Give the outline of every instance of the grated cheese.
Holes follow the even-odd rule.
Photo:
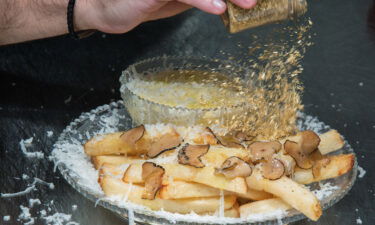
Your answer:
[[[53,131],[47,131],[47,137],[52,137],[53,135]]]
[[[359,173],[358,176],[359,178],[363,178],[365,176],[366,172],[366,170],[365,170],[361,167],[358,165],[358,169]]]
[[[29,199],[29,207],[31,208],[35,206],[33,205],[40,205],[41,203],[42,202],[38,199]]]
[[[4,216],[3,217],[3,221],[10,221],[11,217],[8,215]]]
[[[19,215],[17,220],[23,222],[24,225],[30,225],[34,224],[35,220],[33,217],[32,218],[30,212],[29,208],[22,205],[20,205],[21,212],[20,215]]]
[[[324,184],[321,182],[319,182],[319,185],[320,189],[318,190],[312,190],[312,191],[319,200],[322,200],[327,197],[333,194],[335,190],[337,190],[340,188],[337,186],[333,186],[328,182]]]
[[[20,196],[25,195],[29,193],[34,190],[36,190],[36,184],[42,184],[47,186],[51,189],[54,189],[54,184],[52,183],[48,183],[38,178],[34,178],[34,182],[28,187],[23,191],[18,192],[14,193],[0,193],[0,197],[3,198],[17,197]]]
[[[28,147],[32,144],[33,140],[32,136],[31,138],[24,140],[23,138],[19,143],[20,147],[24,155],[28,158],[37,158],[41,159],[44,158],[44,153],[42,152],[36,151],[38,152],[28,152],[26,147]]]

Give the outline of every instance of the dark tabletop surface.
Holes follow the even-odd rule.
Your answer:
[[[235,53],[237,42],[250,44],[249,34],[258,30],[247,31],[237,35],[228,35],[218,17],[194,10],[173,18],[145,24],[124,35],[106,35],[98,33],[87,39],[78,42],[62,37],[3,47],[0,48],[0,193],[6,193],[24,190],[34,176],[54,184],[56,188],[52,190],[38,184],[36,190],[25,196],[13,198],[0,198],[0,224],[22,224],[17,219],[20,213],[20,205],[28,206],[28,199],[40,199],[41,203],[30,210],[31,216],[35,218],[35,224],[44,224],[45,220],[41,219],[40,210],[46,210],[48,216],[58,212],[72,215],[71,220],[84,225],[99,224],[123,224],[125,223],[108,211],[87,200],[66,183],[58,172],[53,172],[53,163],[46,160],[59,134],[69,122],[84,112],[112,101],[120,99],[118,79],[121,71],[134,62],[149,57],[164,55],[203,55],[213,57],[221,57],[222,51]],[[325,212],[317,223],[306,220],[301,221],[294,224],[331,224],[350,225],[360,221],[364,224],[375,224],[375,89],[375,1],[328,0],[326,1],[310,1],[310,9],[308,13],[314,22],[313,31],[317,34],[313,38],[315,45],[309,48],[303,61],[304,71],[301,76],[306,88],[303,98],[306,112],[317,117],[342,133],[356,151],[359,163],[367,172],[363,179],[358,179],[353,188],[345,198]],[[19,145],[20,139],[35,138],[29,151],[43,151],[46,155],[45,159],[28,159],[22,153]],[[2,221],[5,215],[10,215],[10,221]],[[53,137],[47,137],[47,131],[53,131]],[[30,179],[22,179],[23,174],[29,175]],[[72,209],[72,205],[77,205],[77,210]]]

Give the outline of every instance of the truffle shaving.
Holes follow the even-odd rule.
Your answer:
[[[295,142],[287,140],[284,144],[284,148],[287,153],[292,157],[295,159],[297,166],[303,169],[309,169],[312,167],[312,163],[309,157],[309,155],[306,155],[301,149],[299,144]]]
[[[145,133],[145,129],[144,125],[139,125],[141,126],[136,127],[122,133],[120,137],[121,139],[122,140],[131,146],[134,146],[136,142],[137,142],[143,137]]]
[[[285,171],[285,167],[281,160],[279,160],[275,158],[261,164],[262,169],[262,173],[263,177],[267,179],[274,180],[281,178],[284,175]]]
[[[253,167],[254,166],[237,157],[234,156],[230,157],[224,161],[220,168],[216,168],[215,170],[215,174],[221,174],[225,176],[226,178],[231,179],[238,177],[247,177],[251,175],[252,173]]]
[[[157,157],[158,156],[164,152],[176,149],[181,144],[183,140],[182,139],[178,133],[172,132],[174,133],[168,133],[161,136],[154,141],[152,143],[149,147],[147,154],[148,157],[153,158]]]
[[[142,179],[144,180],[145,184],[144,192],[142,194],[142,198],[151,200],[155,199],[156,194],[159,189],[161,188],[162,184],[162,179],[165,172],[164,168],[151,162],[146,162],[142,164]]]
[[[180,150],[178,156],[178,161],[180,164],[192,166],[197,168],[201,168],[205,167],[204,163],[201,161],[201,157],[207,153],[210,147],[210,145],[193,145],[187,144],[182,148]]]

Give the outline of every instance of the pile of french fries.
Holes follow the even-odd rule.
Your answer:
[[[181,133],[174,129],[164,132],[159,135],[151,134],[143,125],[127,131],[102,135],[89,140],[84,146],[86,154],[90,156],[95,167],[99,173],[99,182],[106,196],[120,196],[130,202],[148,207],[152,210],[163,210],[175,213],[187,214],[193,211],[197,214],[204,215],[221,215],[227,217],[240,218],[247,218],[252,215],[271,213],[277,210],[288,210],[293,208],[299,211],[314,221],[318,220],[322,213],[320,202],[312,192],[303,185],[337,177],[351,170],[355,161],[354,154],[326,155],[343,147],[344,142],[337,130],[331,130],[318,136],[311,131],[298,133],[294,136],[288,137],[272,143],[263,141],[257,142],[233,134],[232,138],[220,137],[207,128],[193,139],[186,139]],[[314,141],[309,142],[309,138]]]

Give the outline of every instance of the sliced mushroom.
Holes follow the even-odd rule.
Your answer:
[[[293,157],[280,151],[275,157],[274,155],[274,157],[282,162],[284,166],[285,170],[285,175],[288,176],[293,176],[294,170],[295,170],[296,162]]]
[[[146,162],[142,164],[142,178],[145,182],[145,186],[144,191],[142,194],[142,198],[151,200],[155,199],[156,194],[159,189],[161,188],[162,182],[162,178],[165,172],[164,168],[151,162]]]
[[[232,148],[243,148],[243,146],[240,142],[235,136],[228,134],[224,136],[218,136],[213,132],[211,128],[207,127],[206,126],[206,130],[212,134],[217,141],[217,144],[221,145],[225,147]]]
[[[207,153],[210,147],[210,145],[193,145],[187,144],[182,148],[180,150],[178,156],[178,162],[181,164],[185,165],[189,165],[197,168],[201,168],[205,167],[204,163],[201,161],[201,157]]]
[[[161,136],[154,141],[153,142],[150,146],[147,153],[147,157],[154,158],[158,156],[164,152],[167,151],[176,149],[182,142],[183,141],[180,135],[174,132],[170,133],[167,133]]]
[[[280,142],[276,141],[271,141],[273,142],[255,142],[248,146],[248,148],[250,151],[252,157],[252,161],[254,162],[262,160],[267,160],[271,159],[272,155],[276,153],[280,150],[282,146]]]
[[[316,161],[323,159],[324,157],[319,150],[320,149],[317,149],[311,153],[309,157],[311,159],[309,160]]]
[[[262,172],[263,177],[267,179],[274,180],[281,178],[284,175],[285,171],[285,167],[281,160],[275,159],[277,158],[271,158],[273,159],[266,161],[268,162],[264,162],[261,164]]]
[[[284,144],[284,148],[287,153],[292,157],[294,158],[298,166],[303,169],[309,169],[312,167],[312,163],[309,157],[309,155],[307,155],[302,151],[300,146],[298,143],[291,141],[287,140]]]
[[[299,134],[301,138],[301,143],[300,143],[302,151],[306,154],[310,154],[311,153],[317,149],[320,143],[320,140],[319,136],[314,132],[309,130],[307,131],[303,131],[299,133]]]
[[[317,178],[321,176],[321,169],[325,167],[330,163],[330,159],[327,157],[325,157],[321,159],[314,162],[312,170],[312,175],[313,173],[314,178]]]
[[[120,137],[122,141],[126,142],[127,143],[132,146],[134,146],[136,142],[137,142],[143,137],[145,133],[145,129],[144,125],[139,125],[141,126],[136,127],[122,133]]]
[[[251,175],[252,174],[253,166],[241,159],[237,157],[233,156],[231,157],[230,157],[224,161],[220,168],[216,168],[215,170],[215,174],[220,174],[224,175],[227,179],[232,179],[236,177],[247,177]]]

